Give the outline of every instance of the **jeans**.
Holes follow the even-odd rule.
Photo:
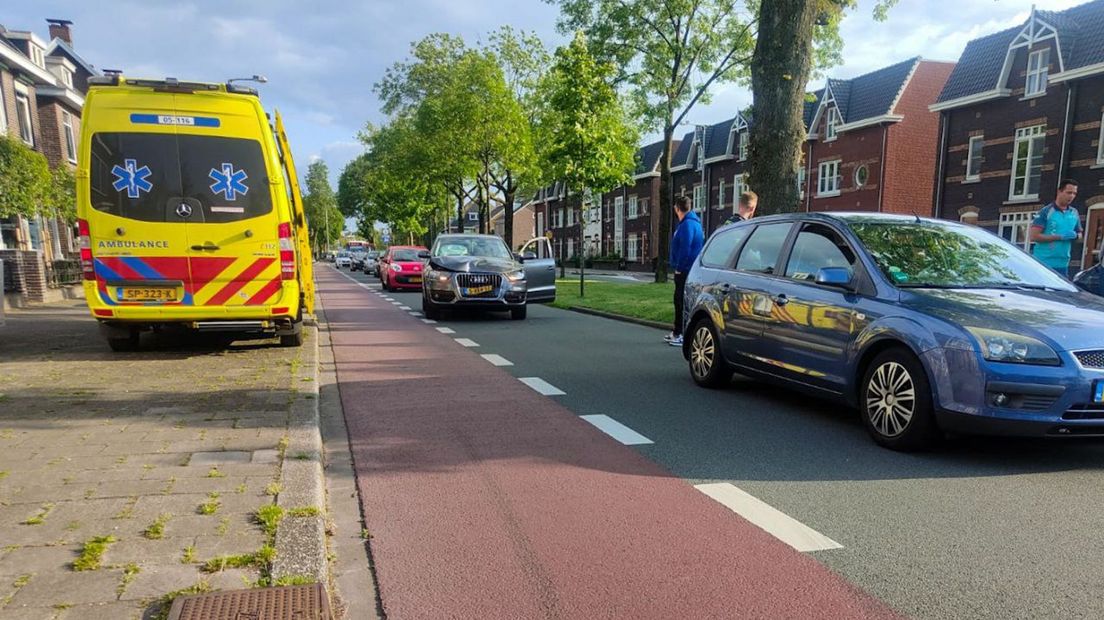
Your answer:
[[[674,276],[674,306],[675,310],[674,315],[674,324],[673,333],[680,335],[683,333],[683,324],[684,294],[687,274],[676,272]]]

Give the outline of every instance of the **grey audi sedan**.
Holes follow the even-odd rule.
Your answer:
[[[420,253],[420,257],[427,260],[422,283],[422,305],[425,316],[430,319],[440,318],[442,311],[467,309],[491,311],[509,311],[513,320],[526,319],[528,303],[546,303],[555,300],[555,266],[552,257],[542,258],[534,253],[513,254],[499,236],[470,234],[444,234],[437,237],[430,251]]]

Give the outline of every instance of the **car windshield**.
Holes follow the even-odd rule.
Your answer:
[[[952,223],[854,220],[848,223],[888,279],[899,287],[934,288],[1029,288],[1075,290],[1070,284],[1023,252],[1000,238],[981,229]]]
[[[444,239],[440,239],[436,242],[433,254],[437,256],[470,256],[511,259],[512,255],[502,240],[496,237],[452,237]]]
[[[418,257],[418,251],[414,249],[397,249],[392,254],[392,261],[399,262],[416,262],[420,260]]]

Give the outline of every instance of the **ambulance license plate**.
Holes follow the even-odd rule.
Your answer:
[[[1104,380],[1096,380],[1093,384],[1093,403],[1104,403]]]
[[[123,301],[166,301],[171,302],[177,300],[177,292],[175,288],[155,287],[142,288],[132,287],[125,287],[120,289],[120,299]]]
[[[472,287],[465,289],[464,294],[466,296],[476,296],[493,291],[493,286],[486,286]]]

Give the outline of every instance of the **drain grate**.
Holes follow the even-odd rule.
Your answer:
[[[320,584],[238,590],[179,597],[174,601],[167,620],[333,620],[326,589]]]

